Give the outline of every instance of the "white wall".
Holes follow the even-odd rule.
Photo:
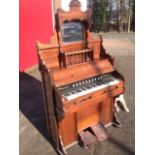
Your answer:
[[[69,4],[71,0],[62,0],[62,9],[66,11],[69,11]],[[84,11],[87,9],[87,0],[79,0],[81,3],[81,10]]]

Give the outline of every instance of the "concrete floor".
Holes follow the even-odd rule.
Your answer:
[[[110,35],[106,34],[104,38],[104,44],[106,49],[115,59],[115,68],[125,77],[126,83],[126,92],[125,96],[130,112],[126,114],[123,110],[118,114],[123,127],[117,128],[111,126],[107,128],[107,129],[111,136],[112,137],[108,140],[98,143],[86,150],[82,148],[77,144],[67,150],[69,155],[134,155],[134,142],[135,144],[134,137],[134,122],[135,114],[134,107],[134,92],[135,88],[134,77],[135,73],[134,68],[135,70],[134,63],[135,62],[134,55],[134,34],[126,35],[119,35],[115,34],[115,35],[110,34]],[[43,103],[41,84],[41,78],[37,69],[33,71],[29,72],[29,74],[24,73],[20,74],[20,106],[19,104],[20,110],[19,114],[20,122],[20,155],[57,155],[48,141],[48,137],[47,133]]]

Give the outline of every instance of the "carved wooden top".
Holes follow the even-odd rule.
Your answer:
[[[69,5],[71,7],[81,7],[81,2],[80,4],[79,0],[72,0]]]
[[[62,24],[66,21],[78,20],[83,21],[87,21],[87,22],[90,27],[91,23],[91,9],[87,9],[86,11],[81,11],[81,2],[80,4],[79,0],[72,0],[69,5],[70,7],[70,11],[65,11],[61,9],[58,9],[58,18],[59,26],[60,28]]]

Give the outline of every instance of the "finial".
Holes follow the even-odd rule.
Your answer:
[[[71,7],[81,7],[81,2],[80,4],[79,0],[71,0],[70,4],[68,5]]]

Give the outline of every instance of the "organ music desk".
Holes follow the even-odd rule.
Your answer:
[[[70,4],[70,11],[67,12],[61,9],[58,9],[56,19],[56,27],[53,35],[48,45],[38,42],[37,41],[37,46],[39,62],[39,68],[42,76],[43,90],[45,105],[46,118],[49,136],[55,149],[61,154],[67,154],[64,148],[72,145],[78,142],[85,148],[98,141],[102,141],[108,137],[105,127],[111,124],[119,124],[116,117],[115,112],[114,101],[117,96],[124,93],[124,78],[114,69],[113,62],[113,58],[108,54],[107,54],[102,45],[103,41],[101,36],[93,37],[92,33],[89,30],[91,22],[91,10],[89,9],[83,12],[80,9],[80,2],[77,0],[72,0]]]

